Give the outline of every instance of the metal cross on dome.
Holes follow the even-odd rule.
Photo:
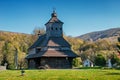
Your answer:
[[[53,7],[53,13],[55,13],[56,9],[57,8]]]

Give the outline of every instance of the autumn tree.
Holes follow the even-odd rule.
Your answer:
[[[87,59],[92,60],[90,61],[94,62],[95,54],[96,54],[97,46],[95,43],[91,42],[84,42],[84,43],[80,48],[80,50],[79,48],[81,58],[83,61]]]
[[[120,51],[120,37],[118,37],[118,40],[117,47]]]
[[[70,44],[72,49],[75,53],[79,54],[79,49],[82,44],[83,44],[83,40],[81,40],[81,39],[68,36],[63,35],[65,36],[64,37]]]

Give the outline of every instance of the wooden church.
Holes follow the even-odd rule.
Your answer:
[[[38,68],[42,66],[43,66],[50,69],[59,69],[72,68],[72,64],[73,58],[75,58],[78,56],[71,50],[71,46],[63,37],[63,27],[62,29],[63,22],[58,19],[57,16],[56,12],[54,10],[53,13],[51,15],[51,19],[45,24],[46,28],[46,34],[42,35],[40,35],[38,39],[36,41],[28,50],[28,54],[26,58],[28,62],[28,68]]]

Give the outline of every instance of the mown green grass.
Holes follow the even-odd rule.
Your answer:
[[[21,76],[21,71],[19,70],[12,70],[0,71],[0,80],[120,80],[120,70],[111,70],[95,69],[64,69],[66,70],[62,69],[64,70],[25,70],[25,75],[23,76]]]

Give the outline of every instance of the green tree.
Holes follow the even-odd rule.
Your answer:
[[[95,57],[95,65],[100,66],[105,66],[106,65],[106,61],[103,55],[99,54]]]
[[[117,66],[120,62],[120,60],[116,54],[112,54],[111,59],[111,61],[112,65],[116,64]]]
[[[4,51],[2,51],[3,53],[3,57],[1,65],[5,65],[3,64],[8,63],[7,59],[7,55],[9,47],[8,46],[8,42],[5,42],[2,50]]]
[[[3,49],[4,41],[0,41],[0,66],[3,60]]]
[[[80,59],[81,58],[77,58],[73,59],[72,65],[75,67],[79,67],[81,62]]]

